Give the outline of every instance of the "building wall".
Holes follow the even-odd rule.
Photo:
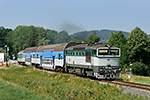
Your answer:
[[[4,53],[1,53],[0,51],[0,62],[3,61],[4,63]]]

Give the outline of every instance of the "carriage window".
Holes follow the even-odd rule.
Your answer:
[[[86,53],[82,52],[82,56],[86,55],[84,54]]]
[[[33,58],[35,58],[35,54],[33,54]]]
[[[108,49],[99,49],[98,51],[98,55],[108,55]]]
[[[68,50],[67,55],[71,55],[70,56],[73,54],[71,53],[73,52],[69,51]]]
[[[72,55],[75,55],[75,52],[73,52]]]
[[[62,53],[61,55],[61,60],[62,58]]]
[[[66,51],[67,53],[67,55],[71,55],[70,51]]]
[[[110,51],[110,55],[119,55],[119,50],[117,49],[111,49]]]
[[[81,56],[81,52],[79,52],[79,56]]]
[[[59,53],[58,58],[60,61],[60,55]]]
[[[78,56],[78,52],[76,52],[76,56]]]

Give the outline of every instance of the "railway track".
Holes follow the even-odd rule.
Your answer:
[[[101,80],[101,82],[104,82],[112,84],[120,85],[134,88],[138,89],[147,90],[145,91],[150,91],[150,85],[137,83],[133,82],[122,81],[118,80],[111,81]]]

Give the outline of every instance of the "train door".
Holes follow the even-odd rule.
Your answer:
[[[32,65],[32,55],[30,55],[30,65]]]
[[[90,51],[86,51],[86,62],[91,62],[91,52]]]
[[[53,68],[52,66],[53,70],[55,66],[55,56],[53,56]]]
[[[25,63],[26,61],[26,54],[25,56]]]
[[[64,53],[63,57],[64,55],[64,59],[63,66],[64,66],[66,61],[66,57]]]
[[[40,67],[42,67],[42,56],[40,56]]]

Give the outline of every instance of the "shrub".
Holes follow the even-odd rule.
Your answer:
[[[131,65],[132,71],[133,72],[138,75],[147,75],[145,76],[149,75],[149,70],[148,72],[149,68],[146,64],[145,64],[141,62],[135,62]]]

